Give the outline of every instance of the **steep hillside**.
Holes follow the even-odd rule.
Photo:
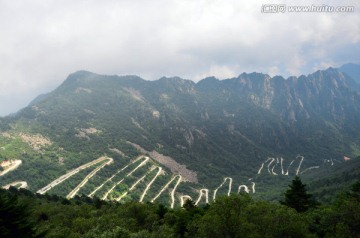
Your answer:
[[[154,81],[146,81],[136,76],[105,76],[83,71],[72,74],[54,91],[38,98],[14,116],[0,119],[0,160],[22,160],[22,165],[0,178],[0,185],[25,180],[30,190],[72,196],[82,193],[107,199],[137,199],[179,202],[187,196],[203,198],[242,190],[266,196],[268,190],[280,184],[287,184],[292,175],[313,173],[318,169],[323,169],[324,161],[337,161],[342,166],[344,156],[354,158],[360,154],[360,95],[354,89],[353,79],[330,67],[327,71],[319,71],[307,76],[285,78],[256,73],[244,73],[235,78],[224,80],[206,78],[197,83],[179,78],[164,78]]]

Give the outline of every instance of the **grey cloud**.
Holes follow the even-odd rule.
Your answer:
[[[346,1],[347,5],[357,6],[355,13],[323,13],[307,14],[303,13],[261,14],[261,5],[273,2],[232,0],[226,1],[213,0],[191,1],[119,1],[115,0],[99,1],[71,0],[57,1],[45,0],[23,1],[10,1],[0,0],[0,101],[0,116],[15,111],[24,106],[41,92],[51,91],[65,79],[67,75],[77,70],[83,69],[102,74],[135,74],[151,80],[166,76],[177,76],[196,80],[212,75],[221,78],[236,76],[244,71],[268,72],[288,76],[292,74],[308,73],[331,63],[339,65],[351,61],[360,62],[354,49],[359,49],[360,41],[360,26],[355,22],[360,22],[359,5],[356,0]],[[323,4],[318,0],[309,0],[305,4]],[[327,1],[326,4],[339,4],[339,1]]]

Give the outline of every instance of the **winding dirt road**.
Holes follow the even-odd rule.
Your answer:
[[[181,181],[182,177],[181,175],[175,175],[160,191],[151,201],[152,202],[153,202],[163,193],[176,178],[179,178],[175,186],[174,185],[174,189],[171,192],[171,205],[172,209],[174,207],[174,203],[175,199],[174,197],[175,191],[177,187]]]
[[[138,161],[143,158],[146,158],[143,156],[139,156],[139,157],[125,166],[121,169],[119,170],[115,173],[103,183],[96,188],[87,196],[92,197],[93,197],[96,192],[104,186],[107,182],[112,181],[113,178],[118,174],[123,171],[127,168],[132,164],[136,163]]]
[[[240,185],[238,188],[238,193],[240,193],[242,188],[243,188],[246,193],[249,193],[249,189],[248,186],[244,185]]]
[[[68,194],[66,198],[69,199],[73,198],[82,187],[87,183],[89,179],[95,175],[98,171],[105,167],[105,166],[110,164],[113,163],[113,159],[111,158],[110,157],[108,162],[101,165],[96,168],[83,179],[76,188],[75,188]]]
[[[160,167],[158,167],[158,171],[151,181],[148,183],[139,200],[139,202],[143,202],[143,200],[151,186],[159,175],[161,174],[162,170],[162,168]]]
[[[303,161],[304,159],[304,157],[299,155],[295,158],[299,158],[300,157],[301,158],[298,168],[296,172],[296,175],[298,175]]]
[[[7,166],[6,167],[3,171],[0,172],[0,176],[3,176],[9,172],[16,169],[22,164],[22,160],[17,160],[13,161]]]
[[[214,202],[216,198],[216,194],[218,190],[219,189],[225,184],[228,179],[229,181],[229,186],[227,195],[230,196],[231,191],[232,187],[232,178],[228,177],[224,178],[224,180],[222,184],[220,184],[220,186],[214,190],[213,196],[213,200]]]
[[[151,168],[146,172],[146,174],[144,175],[136,181],[135,182],[129,189],[128,191],[127,191],[118,198],[114,200],[118,201],[122,201],[120,200],[127,195],[130,191],[134,190],[137,185],[144,180],[146,176],[147,176],[155,169],[157,168],[155,166]]]
[[[199,196],[196,202],[195,201],[195,205],[198,205],[201,200],[201,199],[204,193],[205,196],[205,200],[207,205],[209,202],[209,197],[208,199],[209,190],[207,189],[200,189],[199,192]]]
[[[145,160],[143,161],[135,168],[130,172],[122,179],[119,181],[112,187],[106,192],[102,199],[103,200],[107,199],[108,196],[115,188],[117,186],[121,183],[122,183],[125,178],[131,175],[138,169],[143,166],[148,162],[150,158],[145,156],[144,155]]]
[[[301,168],[304,157],[300,155],[296,155],[298,156],[293,160],[290,163],[287,167],[286,172],[284,170],[284,166],[283,164],[284,160],[281,156],[280,161],[279,158],[273,158],[269,157],[266,161],[262,163],[260,168],[259,169],[257,174],[261,174],[263,168],[267,163],[267,169],[269,174],[274,175],[278,175],[274,170],[277,166],[279,163],[281,166],[281,174],[284,175],[288,176],[289,174],[289,170],[290,168],[296,160],[300,160],[297,168],[295,171],[297,176],[300,172],[300,168]]]
[[[191,196],[188,195],[184,195],[180,197],[180,203],[181,207],[183,207],[185,203],[185,200],[192,200]]]
[[[182,177],[183,176],[179,175],[178,174],[179,178],[176,184],[171,192],[171,208],[174,208],[175,200],[175,192],[182,179]]]
[[[28,185],[26,181],[17,181],[13,182],[2,187],[4,189],[9,189],[11,186],[16,187],[19,189],[21,188],[25,188],[24,189],[28,187]],[[19,185],[21,186],[16,186]]]
[[[37,193],[42,194],[46,193],[48,191],[59,184],[66,180],[72,176],[76,174],[80,171],[85,169],[95,164],[102,162],[102,161],[111,159],[111,158],[104,156],[102,157],[101,157],[88,163],[82,165],[77,168],[72,170],[64,175],[56,179],[46,186],[41,189],[38,190]]]

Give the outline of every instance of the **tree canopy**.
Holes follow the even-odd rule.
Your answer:
[[[290,206],[254,199],[247,194],[232,194],[228,196],[218,196],[215,202],[203,207],[198,207],[189,199],[182,208],[169,209],[162,204],[150,203],[128,202],[123,204],[101,201],[97,198],[91,199],[84,196],[77,196],[70,200],[56,196],[33,194],[26,190],[12,188],[8,191],[0,189],[0,237],[7,237],[97,237],[125,237],[129,238],[142,237],[150,238],[207,237],[328,237],[360,237],[360,216],[359,181],[346,192],[340,193],[334,203],[327,205],[320,205],[304,212],[298,212]],[[289,189],[301,188],[306,192],[305,186],[299,178],[295,178]]]
[[[300,177],[296,176],[292,182],[293,183],[289,185],[289,189],[285,192],[285,200],[280,201],[280,203],[286,206],[293,208],[298,212],[304,212],[313,207],[317,204],[316,203],[312,198],[312,195],[307,192],[306,185],[302,183]]]

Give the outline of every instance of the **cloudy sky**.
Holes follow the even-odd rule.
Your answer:
[[[215,76],[221,79],[236,76],[243,72],[263,72],[273,76],[279,74],[285,76],[307,74],[315,70],[350,62],[360,63],[360,2],[356,0],[327,1],[317,0],[276,0],[156,0],[152,1],[144,0],[33,0],[29,1],[13,0],[0,0],[0,117],[14,112],[27,105],[36,95],[54,90],[70,73],[80,70],[87,70],[101,74],[120,75],[136,74],[148,80],[154,80],[164,76],[178,76],[196,81],[208,76]],[[355,6],[355,11],[351,13],[261,13],[262,5],[272,3],[282,3],[288,5],[306,5]]]

